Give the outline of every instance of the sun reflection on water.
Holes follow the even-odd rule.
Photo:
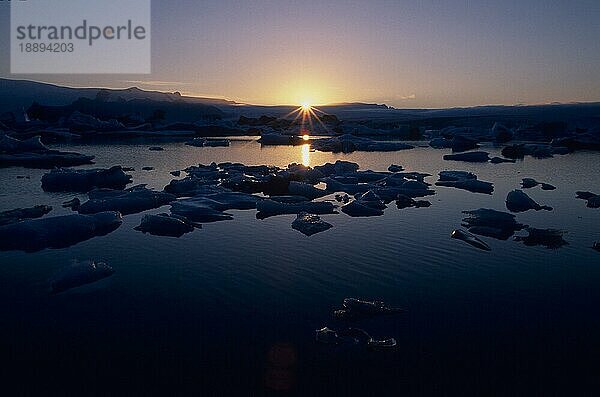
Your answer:
[[[301,148],[302,160],[302,164],[307,167],[310,166],[310,144],[303,144]]]

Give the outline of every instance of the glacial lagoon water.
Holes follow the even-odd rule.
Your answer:
[[[460,393],[486,395],[551,393],[600,386],[597,370],[600,359],[600,254],[590,248],[600,237],[600,210],[586,208],[585,201],[574,198],[577,190],[600,192],[600,161],[597,153],[583,152],[541,160],[528,157],[514,164],[471,164],[441,160],[448,151],[421,147],[401,152],[337,154],[310,152],[308,146],[262,147],[251,139],[240,139],[227,148],[193,148],[180,142],[164,141],[53,145],[60,149],[96,155],[96,168],[117,165],[135,167],[134,182],[161,190],[173,177],[168,173],[194,164],[226,161],[283,166],[294,162],[314,166],[341,159],[359,163],[362,169],[385,170],[391,163],[403,165],[406,170],[433,174],[426,181],[434,183],[440,170],[470,170],[496,187],[493,196],[438,186],[430,208],[398,210],[392,202],[382,217],[351,218],[343,214],[321,216],[335,227],[309,238],[292,229],[293,214],[256,220],[256,211],[232,211],[234,220],[209,224],[180,238],[156,237],[134,231],[143,214],[129,215],[115,232],[68,248],[34,253],[0,252],[0,352],[3,362],[1,370],[4,386],[45,391],[130,391],[135,394],[162,393],[193,395],[411,395]],[[555,211],[517,213],[517,221],[539,228],[565,229],[568,245],[556,250],[482,237],[493,249],[486,253],[449,237],[452,230],[460,226],[463,210],[489,208],[506,211],[504,200],[525,176],[556,185],[557,191],[526,190],[538,203],[553,206]],[[356,325],[378,338],[394,337],[399,344],[394,351],[372,351],[357,347],[339,347],[316,344],[315,329],[343,327],[331,314],[347,297],[381,300],[406,309],[404,314],[362,321]],[[75,194],[42,192],[40,181],[43,171],[9,167],[0,171],[0,211],[45,203],[55,208],[48,216],[69,212],[60,205]],[[104,260],[117,271],[112,278],[58,295],[48,294],[51,276],[75,260]],[[482,148],[498,156],[500,149],[490,145]],[[147,148],[159,145],[166,150],[157,152]],[[149,213],[166,212],[167,206]]]

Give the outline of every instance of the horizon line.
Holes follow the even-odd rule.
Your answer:
[[[298,107],[302,104],[270,104],[252,103],[230,99],[224,96],[206,96],[198,94],[184,93],[179,90],[165,91],[158,89],[149,89],[141,88],[136,85],[124,88],[101,86],[85,86],[71,85],[71,83],[61,83],[61,84],[45,81],[23,78],[11,78],[0,76],[0,80],[28,82],[48,85],[59,88],[101,90],[121,91],[135,89],[145,92],[153,93],[170,94],[180,93],[181,97],[195,99],[220,100],[232,103],[239,106],[276,107]],[[399,107],[377,102],[360,100],[327,103],[321,104],[311,104],[312,107],[326,107],[350,105],[360,105],[385,106],[391,110],[440,110],[461,109],[491,107],[517,107],[540,106],[565,105],[580,105],[600,103],[600,99],[593,101],[573,101],[563,102],[557,101],[532,103],[496,104],[491,103],[487,104],[455,106],[441,107]]]

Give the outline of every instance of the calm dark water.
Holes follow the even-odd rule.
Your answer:
[[[194,148],[163,141],[164,152],[148,151],[155,141],[123,144],[69,145],[60,148],[97,155],[97,166],[134,166],[134,182],[160,189],[173,177],[168,172],[194,164],[226,161],[283,166],[293,162],[317,165],[340,158],[359,163],[362,169],[385,170],[391,163],[435,175],[443,169],[467,170],[496,185],[492,196],[438,187],[430,208],[398,210],[392,203],[383,217],[360,219],[341,214],[323,216],[335,228],[308,238],[291,228],[292,215],[256,220],[254,211],[232,211],[235,220],[212,224],[178,239],[148,236],[133,230],[143,214],[127,216],[118,231],[65,249],[30,253],[0,252],[0,343],[2,384],[8,396],[35,391],[41,394],[81,394],[180,395],[597,395],[600,384],[600,315],[600,255],[589,247],[600,238],[600,210],[586,209],[584,201],[575,199],[575,190],[600,191],[598,154],[584,152],[542,160],[528,158],[515,164],[481,165],[442,161],[443,151],[425,148],[393,153],[360,153],[341,155],[309,152],[306,147],[262,147],[253,141],[235,141],[230,148]],[[517,215],[517,220],[535,227],[564,229],[569,245],[557,250],[526,246],[519,242],[486,239],[493,251],[483,252],[448,237],[463,217],[461,211],[483,207],[503,210],[507,192],[518,187],[523,176],[557,185],[557,191],[527,190],[533,198],[556,209],[552,212],[530,212]],[[324,326],[341,327],[330,315],[345,297],[380,299],[408,310],[403,315],[359,322],[359,326],[377,337],[395,337],[399,347],[391,353],[317,345],[313,331]],[[0,169],[0,210],[46,203],[56,207],[50,215],[66,212],[59,204],[74,195],[43,193],[40,182],[42,170]],[[50,297],[49,278],[74,260],[103,259],[117,270],[109,280]],[[154,166],[154,172],[140,171],[143,166]]]

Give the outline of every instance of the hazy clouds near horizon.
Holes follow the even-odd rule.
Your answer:
[[[123,87],[137,85],[143,88],[176,91],[194,95],[224,97],[244,102],[265,104],[310,102],[317,103],[348,101],[384,102],[397,107],[437,107],[500,104],[587,101],[600,101],[600,0],[553,1],[544,0],[468,1],[453,0],[441,1],[265,1],[241,2],[224,0],[199,2],[191,0],[154,1],[153,5],[153,73],[149,75],[105,76],[44,76],[9,75],[9,22],[8,5],[0,4],[0,77],[26,78],[69,85]]]

